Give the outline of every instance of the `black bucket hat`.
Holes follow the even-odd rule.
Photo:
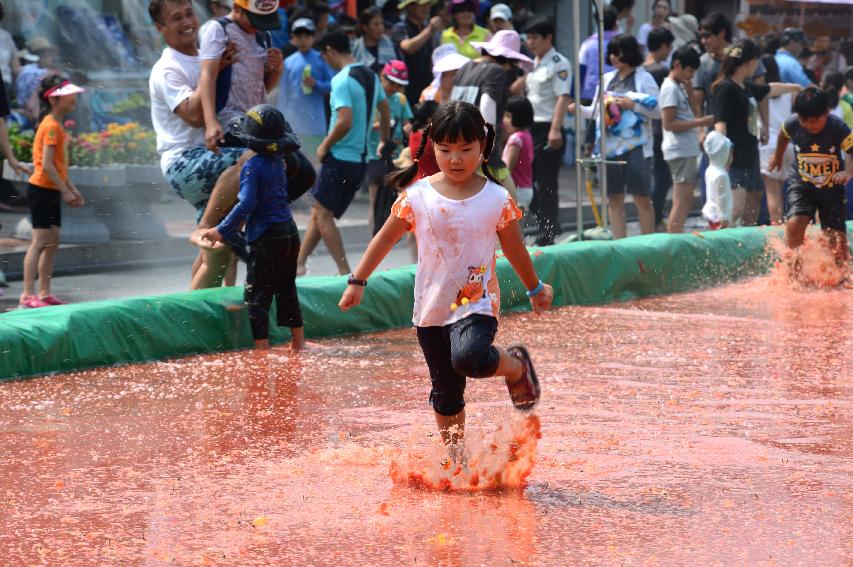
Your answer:
[[[230,125],[230,132],[250,149],[260,154],[268,156],[279,156],[299,150],[300,142],[285,119],[282,113],[275,107],[267,104],[261,104],[249,109],[244,116],[234,119]]]

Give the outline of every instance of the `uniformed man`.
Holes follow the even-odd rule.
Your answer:
[[[565,139],[563,131],[563,123],[569,103],[572,78],[571,64],[568,59],[556,51],[553,46],[555,28],[553,22],[539,18],[526,27],[528,46],[535,56],[535,67],[526,77],[526,94],[534,109],[534,123],[531,129],[534,145],[534,196],[530,208],[538,223],[540,233],[536,241],[539,246],[551,245],[560,233],[558,178]]]

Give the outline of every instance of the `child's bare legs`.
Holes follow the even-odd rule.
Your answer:
[[[304,349],[306,344],[304,332],[304,327],[298,327],[296,328],[290,328],[291,334],[291,340],[290,347],[292,351],[300,351]]]
[[[23,290],[22,297],[33,295],[34,284],[37,276],[39,280],[39,297],[45,297],[49,295],[55,254],[58,246],[60,228],[55,226],[49,229],[33,229],[31,243],[24,258],[23,267]]]
[[[846,232],[833,229],[825,229],[829,242],[831,250],[835,258],[837,265],[846,267],[849,262],[850,256]]]
[[[203,262],[203,254],[201,249],[199,252],[191,267],[191,281],[195,276],[198,270],[201,266]]]
[[[43,249],[38,263],[39,285],[39,297],[43,298],[51,295],[52,274],[54,269],[54,262],[59,243],[60,227],[54,226],[49,229],[49,240],[47,244]]]
[[[650,196],[633,195],[633,201],[638,213],[638,217],[640,225],[641,234],[650,234],[654,232],[654,211],[652,202]],[[623,219],[624,217],[624,204],[623,206]]]
[[[456,414],[451,416],[446,416],[434,411],[437,426],[442,436],[443,443],[447,447],[458,445],[464,439],[465,415],[465,409]]]
[[[624,193],[616,193],[608,196],[608,206],[610,217],[611,229],[615,239],[620,239],[626,237],[626,219],[624,205],[625,197]]]
[[[798,215],[789,218],[785,226],[785,235],[787,247],[793,250],[797,248],[803,244],[806,230],[811,221],[811,217],[804,215]]]
[[[746,190],[740,187],[735,187],[732,191],[732,201],[733,205],[732,220],[732,226],[742,225],[745,224],[744,219],[744,214],[746,206]]]
[[[803,243],[806,230],[811,221],[811,217],[803,215],[796,215],[788,219],[785,226],[785,231],[786,243],[789,249],[793,250],[800,247]],[[791,264],[790,269],[790,277],[798,277],[801,263],[799,259],[794,259]]]
[[[231,251],[225,246],[212,249],[202,248],[202,262],[192,279],[191,286],[191,290],[203,289],[221,286],[225,275],[229,268],[232,256]]]
[[[238,261],[237,257],[232,254],[230,266],[229,266],[224,278],[224,286],[232,287],[236,285],[237,273],[238,265]]]
[[[768,210],[772,225],[781,225],[784,208],[783,187],[782,182],[776,179],[764,176],[764,182],[766,191]]]
[[[673,202],[672,207],[668,221],[668,232],[676,234],[683,232],[684,223],[693,204],[694,194],[694,184],[690,183],[673,183]]]

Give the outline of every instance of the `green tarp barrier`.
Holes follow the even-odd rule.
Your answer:
[[[13,312],[0,315],[0,378],[18,377],[245,348],[252,344],[248,318],[242,306],[242,288],[223,288],[165,295],[105,301]],[[707,287],[765,271],[770,263],[765,252],[767,229],[747,228],[673,236],[660,234],[611,242],[581,242],[530,250],[541,279],[554,285],[556,305],[579,305],[596,304]],[[336,306],[346,285],[344,277],[315,277],[299,279],[299,294],[308,337],[316,338],[381,330],[411,325],[415,268],[411,266],[375,274],[370,280],[362,305],[345,314]],[[502,291],[502,308],[507,311],[530,309],[525,290],[505,258],[497,262],[497,272]],[[272,328],[272,342],[288,341],[289,330]]]

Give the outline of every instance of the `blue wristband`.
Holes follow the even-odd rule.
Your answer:
[[[532,290],[527,291],[527,297],[532,298],[541,292],[544,288],[544,283],[540,280],[537,286]]]

